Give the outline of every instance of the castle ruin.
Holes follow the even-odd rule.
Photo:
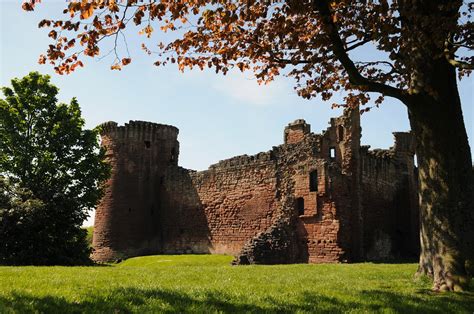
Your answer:
[[[359,110],[346,109],[342,116],[331,119],[329,128],[321,134],[311,133],[310,126],[303,120],[296,120],[284,129],[284,144],[253,156],[237,156],[212,165],[205,171],[193,171],[178,166],[179,147],[177,127],[140,121],[131,121],[123,127],[109,121],[101,125],[101,137],[113,170],[104,196],[96,211],[92,258],[97,261],[111,261],[139,255],[158,254],[214,253],[234,255],[236,264],[261,263],[296,263],[347,262],[367,260],[383,260],[416,256],[418,252],[418,208],[416,168],[414,164],[414,142],[410,133],[396,131],[394,146],[387,150],[369,150],[369,146],[360,146],[361,131]]]

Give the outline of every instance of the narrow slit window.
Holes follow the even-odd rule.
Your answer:
[[[144,141],[145,146],[148,150],[150,148],[151,144],[151,142],[147,140],[148,141]]]
[[[304,198],[300,197],[301,198],[297,198],[297,201],[296,204],[297,202],[296,206],[297,204],[298,215],[304,215],[305,208],[304,207]]]
[[[330,150],[330,157],[331,159],[335,159],[336,157],[336,149],[333,147],[331,147]]]
[[[318,175],[317,170],[313,170],[315,171],[310,172],[309,179],[309,188],[310,192],[316,192],[318,189]]]
[[[173,162],[174,162],[176,157],[175,154],[176,156],[176,150],[174,146],[171,151],[171,156],[170,161]]]

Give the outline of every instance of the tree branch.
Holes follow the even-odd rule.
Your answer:
[[[474,70],[474,64],[453,59],[450,58],[446,58],[449,63],[455,67],[460,69],[469,70]]]
[[[350,46],[346,48],[345,49],[346,52],[354,49],[358,47],[362,46],[371,41],[372,40],[368,38],[366,39],[365,39]]]
[[[444,55],[447,61],[453,66],[459,69],[470,70],[474,70],[474,64],[469,62],[454,59],[456,58],[455,52],[454,52],[457,48],[453,50],[452,36],[451,34],[445,42],[444,47]]]
[[[361,75],[361,74],[353,62],[349,57],[339,34],[337,27],[333,21],[329,5],[327,0],[313,0],[314,8],[320,13],[323,24],[326,28],[330,40],[332,44],[333,53],[342,65],[348,74],[350,83],[356,86],[360,87],[369,92],[378,92],[384,95],[396,98],[407,104],[405,101],[407,97],[400,89],[378,82],[372,81]]]

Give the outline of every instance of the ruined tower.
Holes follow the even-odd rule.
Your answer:
[[[285,144],[289,147],[293,145],[300,145],[294,148],[300,152],[299,160],[295,165],[295,176],[294,174],[296,207],[299,214],[299,236],[306,247],[309,262],[326,262],[336,260],[358,261],[363,254],[362,239],[362,213],[361,209],[359,180],[360,174],[360,141],[361,133],[359,108],[347,108],[342,116],[331,119],[329,127],[321,134],[311,133],[310,126],[302,120],[297,120],[287,126],[284,133]],[[311,146],[305,157],[304,151],[306,146]]]
[[[93,243],[94,250],[92,258],[96,260],[115,260],[120,259],[124,256],[134,256],[155,253],[159,252],[161,246],[160,219],[160,201],[159,196],[164,174],[167,167],[178,165],[179,144],[177,140],[178,129],[172,126],[140,121],[131,121],[123,126],[119,126],[114,122],[107,122],[102,124],[100,133],[102,140],[101,144],[106,150],[107,161],[112,165],[112,172],[106,188],[105,194],[96,210]]]

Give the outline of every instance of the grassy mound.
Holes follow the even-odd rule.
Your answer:
[[[181,255],[177,256],[149,256],[129,259],[117,265],[89,267],[0,267],[0,313],[19,312],[61,313],[90,312],[124,313],[135,312],[197,312],[201,313],[224,312],[238,313],[245,312],[349,312],[353,313],[372,312],[405,313],[472,313],[474,309],[474,292],[439,294],[430,292],[430,283],[426,281],[413,281],[416,264],[327,264],[321,265],[229,266],[232,257],[215,255]]]

